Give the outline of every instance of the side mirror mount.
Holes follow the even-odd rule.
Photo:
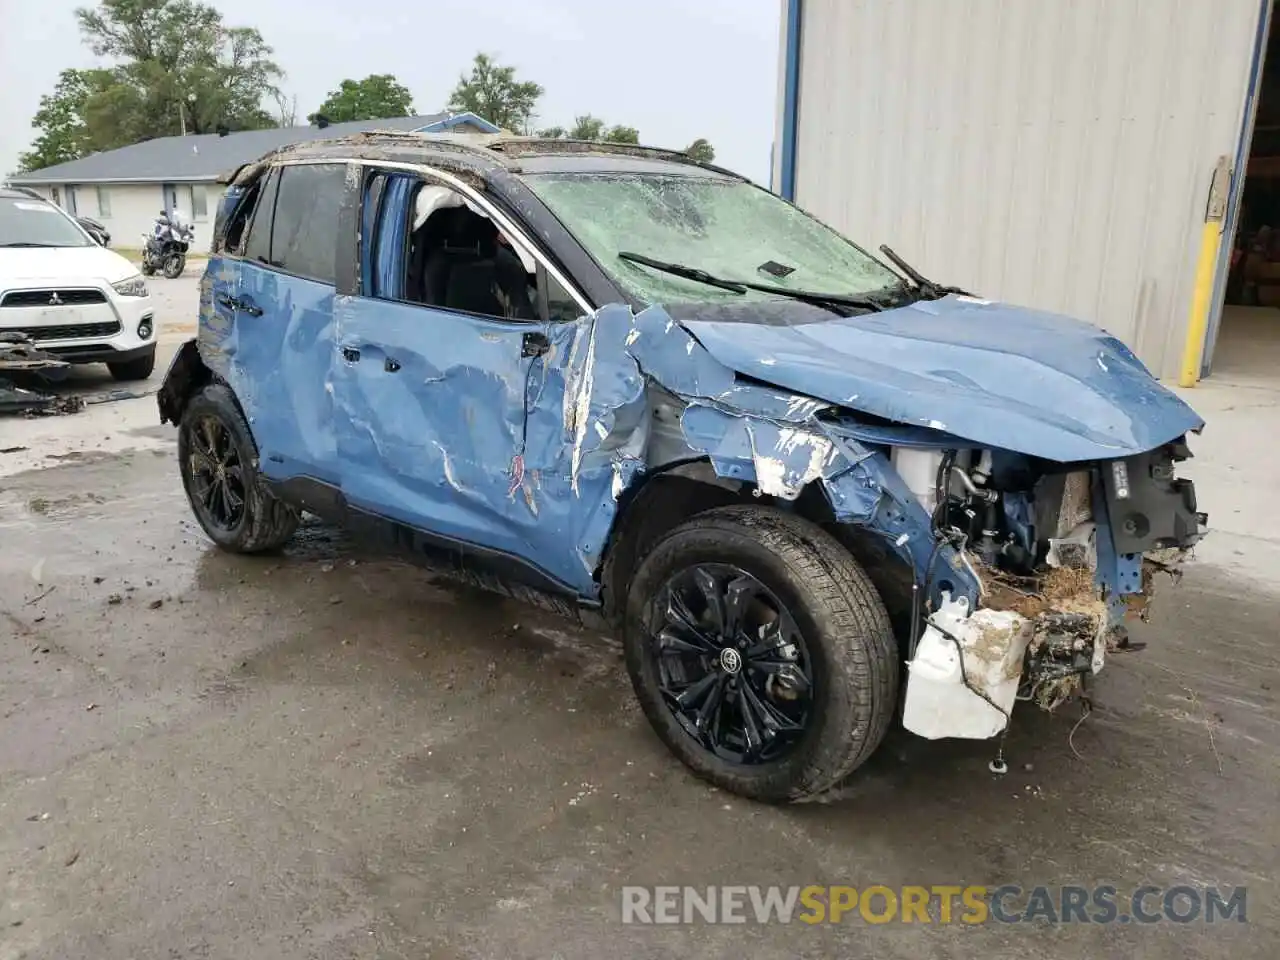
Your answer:
[[[522,340],[521,358],[534,358],[542,356],[550,351],[551,343],[547,335],[539,330],[524,332]]]

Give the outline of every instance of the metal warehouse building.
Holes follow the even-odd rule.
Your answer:
[[[779,191],[869,248],[886,242],[928,276],[981,294],[1086,318],[1127,341],[1159,377],[1187,381],[1222,370],[1229,349],[1280,372],[1280,271],[1280,31],[1269,40],[1273,0],[782,0],[782,44],[774,184]]]

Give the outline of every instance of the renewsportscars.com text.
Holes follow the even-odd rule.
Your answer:
[[[883,886],[810,885],[806,886],[625,886],[621,891],[622,923],[635,924],[747,923],[766,924],[799,922],[809,924],[852,922],[948,924],[1021,923],[1036,922],[1049,923],[1130,924],[1247,922],[1247,890],[1243,887],[1224,888],[1183,885],[1168,886],[1145,885],[1126,889],[1113,886],[1059,886],[979,885]]]

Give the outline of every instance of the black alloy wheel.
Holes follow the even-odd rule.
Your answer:
[[[211,526],[227,534],[233,533],[243,521],[245,515],[246,491],[244,471],[240,456],[229,430],[216,416],[206,415],[197,419],[192,426],[188,446],[193,505],[203,514],[201,518],[207,527]]]
[[[721,759],[736,764],[769,763],[785,756],[803,734],[811,712],[813,687],[812,664],[795,619],[783,603],[757,578],[734,565],[706,563],[676,572],[654,599],[651,615],[654,656],[664,701],[684,731]]]

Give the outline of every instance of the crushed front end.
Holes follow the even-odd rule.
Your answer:
[[[1014,704],[1023,699],[1050,710],[1084,693],[1088,680],[1103,667],[1108,650],[1130,646],[1125,619],[1145,616],[1161,575],[1176,579],[1188,550],[1205,534],[1206,515],[1198,511],[1192,481],[1176,476],[1176,465],[1191,455],[1183,438],[1138,455],[1081,464],[1059,464],[1001,451],[895,449],[893,463],[930,515],[937,542],[949,544],[978,584],[978,598],[945,592],[912,637],[904,717],[906,729],[926,737],[987,738],[1006,730]]]

